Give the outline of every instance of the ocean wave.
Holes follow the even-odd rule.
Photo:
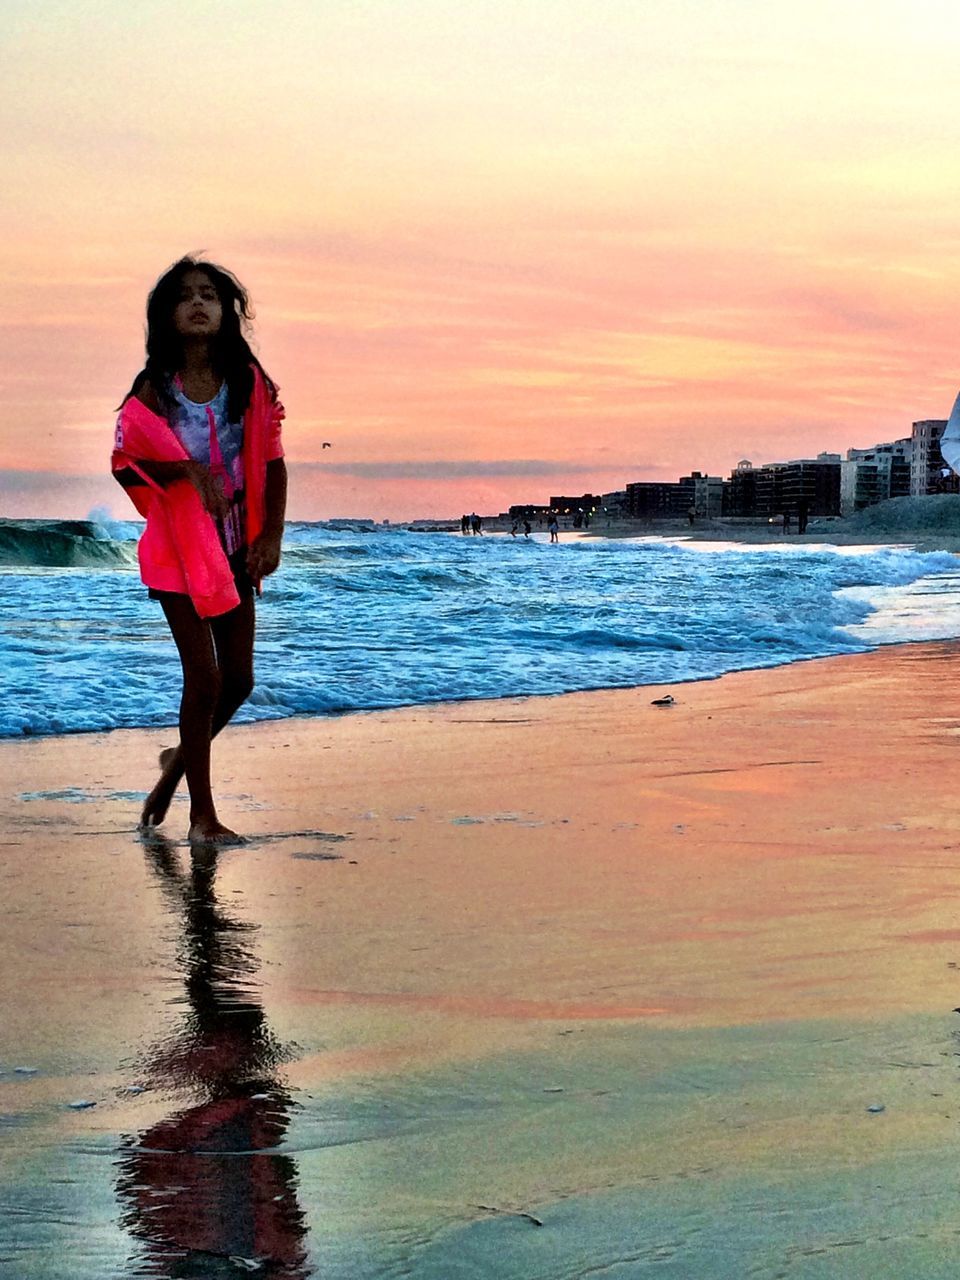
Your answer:
[[[237,719],[246,721],[468,699],[510,697],[707,679],[729,672],[866,649],[898,640],[960,635],[960,584],[955,556],[905,549],[712,548],[709,553],[684,546],[586,541],[551,547],[544,541],[520,544],[504,539],[462,540],[441,534],[363,533],[302,525],[289,528],[283,563],[258,604],[257,688]],[[120,526],[118,538],[100,521],[4,522],[21,561],[8,562],[0,578],[0,735],[41,734],[176,724],[180,684],[179,661],[161,612],[132,573],[126,579],[100,569],[130,568],[139,525]],[[67,563],[38,562],[37,546],[54,539],[71,541]]]
[[[62,568],[127,568],[136,562],[135,543],[131,540],[116,538],[117,529],[111,530],[94,521],[70,521],[14,520],[0,519],[0,566]]]
[[[622,650],[638,650],[681,651],[687,647],[680,636],[667,632],[639,632],[627,633],[611,628],[591,628],[574,631],[542,631],[510,632],[511,636],[522,636],[526,642],[548,648],[565,647],[587,651]]]

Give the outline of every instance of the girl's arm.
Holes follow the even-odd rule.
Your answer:
[[[207,512],[216,518],[223,518],[228,514],[229,506],[219,479],[214,477],[204,465],[192,460],[167,462],[144,460],[137,460],[137,467],[163,489],[178,481],[187,480],[195,487]],[[113,472],[114,477],[124,489],[147,485],[146,481],[129,466]]]
[[[267,464],[264,503],[264,527],[249,549],[247,557],[247,568],[251,578],[257,581],[275,571],[280,561],[281,544],[284,525],[287,488],[287,473],[283,457],[270,460]]]
[[[179,481],[187,480],[196,488],[205,509],[215,517],[224,517],[227,513],[229,506],[220,483],[203,464],[193,460],[161,461],[136,459],[137,467],[163,489]],[[136,398],[153,413],[161,415],[163,410],[158,397],[150,382],[145,378],[136,391]],[[145,484],[144,480],[130,468],[124,468],[114,473],[117,480],[125,488]]]
[[[138,468],[163,488],[178,480],[191,479],[190,469],[197,464],[181,461],[161,462],[136,459]],[[135,390],[131,394],[151,412],[159,416],[163,413],[158,397],[150,381],[144,378],[138,383],[134,383]],[[117,480],[124,488],[145,485],[146,481],[131,468],[127,467],[114,473]]]
[[[285,512],[287,492],[287,473],[283,457],[271,460],[267,464],[264,503],[264,533],[278,541],[282,538],[285,520]]]
[[[179,480],[189,479],[194,482],[193,469],[201,465],[191,461],[178,461],[162,462],[136,459],[138,468],[163,488]],[[145,480],[130,467],[124,467],[114,473],[115,478],[125,488],[146,484]]]
[[[187,479],[194,483],[194,472],[201,464],[188,460],[182,461],[170,461],[166,462],[137,459],[137,466],[153,480],[164,488],[177,481]],[[144,483],[133,472],[134,483]]]

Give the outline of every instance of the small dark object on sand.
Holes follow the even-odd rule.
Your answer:
[[[522,1218],[540,1228],[544,1225],[542,1221],[528,1212],[501,1208],[499,1207],[480,1204],[476,1206],[480,1210],[491,1213],[500,1214]]]
[[[651,705],[658,706],[667,706],[676,705],[674,697],[671,695],[665,695],[665,696],[652,700]]]

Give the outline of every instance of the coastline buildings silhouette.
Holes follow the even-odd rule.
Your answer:
[[[849,448],[844,459],[837,453],[820,452],[816,457],[766,463],[757,467],[743,458],[727,479],[694,471],[674,482],[636,481],[608,494],[553,495],[548,503],[515,503],[502,518],[542,519],[549,514],[574,515],[579,512],[642,520],[682,519],[692,508],[700,518],[768,519],[780,515],[820,517],[844,516],[890,498],[960,491],[960,478],[946,467],[938,444],[947,424],[947,419],[926,419],[913,422],[910,436],[864,448]]]

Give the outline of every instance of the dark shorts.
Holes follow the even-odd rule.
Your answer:
[[[247,547],[243,547],[232,554],[229,558],[229,563],[232,570],[237,591],[241,601],[254,595],[254,584],[247,571],[246,566]],[[167,592],[152,588],[148,588],[148,595],[150,599],[160,601],[174,598],[184,593]]]

